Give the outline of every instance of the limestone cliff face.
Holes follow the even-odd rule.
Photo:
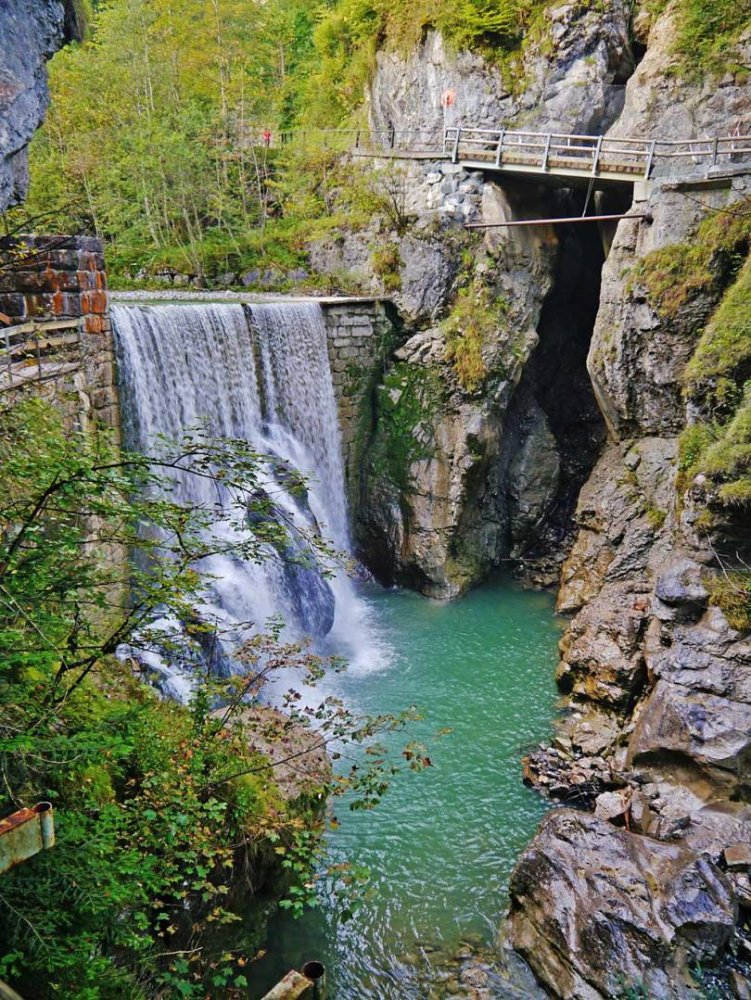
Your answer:
[[[82,29],[74,0],[9,0],[0,5],[0,38],[2,42],[2,64],[0,68],[0,210],[23,199],[27,184],[27,146],[42,120],[48,104],[46,62],[65,42],[77,36]]]
[[[420,134],[437,132],[448,126],[460,125],[494,129],[503,126],[558,131],[591,132],[614,120],[623,102],[623,85],[634,67],[630,39],[630,4],[624,0],[613,0],[604,11],[588,12],[582,4],[564,3],[549,12],[544,47],[531,43],[514,69],[505,71],[486,65],[480,57],[467,52],[451,53],[438,33],[430,31],[420,47],[407,59],[394,52],[381,52],[367,98],[372,127],[385,130],[391,127]],[[454,91],[455,103],[444,110],[440,99],[446,90]]]
[[[470,174],[447,162],[375,162],[375,176],[406,222],[402,230],[377,221],[370,230],[312,248],[311,261],[318,270],[349,273],[379,292],[388,291],[399,305],[411,336],[395,357],[379,401],[358,512],[358,536],[363,556],[382,578],[407,584],[433,596],[454,596],[480,580],[496,565],[542,551],[544,541],[564,534],[571,506],[603,438],[602,422],[582,367],[587,344],[557,321],[561,309],[571,307],[571,326],[591,326],[602,260],[601,243],[583,248],[587,235],[546,228],[489,231],[487,236],[469,237],[462,224],[575,213],[582,203],[572,194],[566,207],[554,191],[529,185],[502,188],[480,173]],[[475,55],[448,52],[440,36],[432,31],[411,58],[381,52],[367,99],[372,126],[421,136],[457,121],[482,126],[601,131],[613,124],[624,102],[624,83],[634,66],[629,36],[629,4],[617,0],[604,13],[566,2],[550,14],[544,46],[529,45],[512,71],[488,67]],[[373,248],[388,248],[391,265],[388,284],[375,266]],[[456,92],[456,102],[444,111],[440,97],[447,88]],[[573,393],[565,405],[553,382]],[[565,302],[573,281],[580,289]],[[414,439],[405,449],[405,434]]]
[[[722,773],[747,759],[746,738],[732,735],[750,732],[748,647],[716,608],[708,607],[708,594],[702,583],[702,567],[713,563],[714,555],[708,533],[697,531],[697,506],[691,494],[676,491],[677,435],[687,423],[687,408],[681,392],[683,370],[708,319],[722,294],[722,281],[703,285],[667,317],[656,311],[640,281],[639,264],[652,250],[695,241],[700,223],[713,211],[732,211],[751,195],[751,177],[738,175],[724,189],[666,180],[657,182],[645,208],[653,223],[621,222],[604,269],[601,299],[587,364],[612,437],[581,496],[576,517],[580,532],[563,570],[559,609],[577,613],[563,646],[562,678],[574,693],[599,708],[627,709],[636,705],[637,726],[628,747],[628,762],[651,761],[660,769],[659,754],[684,756],[687,768],[699,766],[718,787],[747,779]],[[691,119],[698,133],[717,131],[717,122],[732,123],[751,98],[751,88],[726,79],[723,86],[690,85],[665,76],[670,59],[671,22],[669,14],[653,25],[646,56],[628,86],[626,104],[616,128],[621,134],[674,134]],[[700,719],[690,706],[698,691],[714,697],[705,699]],[[642,689],[652,694],[639,700]]]
[[[399,200],[405,227],[376,227],[314,250],[320,269],[355,269],[378,292],[390,288],[407,322],[404,342],[391,359],[378,393],[360,493],[358,532],[362,551],[379,574],[437,596],[458,594],[505,560],[566,559],[559,575],[551,564],[537,579],[560,583],[559,610],[572,616],[561,645],[558,680],[572,708],[553,751],[532,757],[527,774],[578,804],[597,806],[597,816],[546,819],[512,880],[511,938],[552,995],[592,999],[643,987],[654,997],[692,996],[688,965],[717,959],[731,938],[739,905],[751,906],[748,866],[751,853],[751,646],[711,601],[708,581],[717,570],[712,538],[702,526],[702,486],[677,487],[679,437],[691,415],[682,386],[682,372],[735,273],[723,260],[709,262],[714,277],[687,289],[670,313],[658,311],[644,283],[642,264],[656,251],[695,244],[708,215],[734,211],[751,196],[751,177],[732,165],[723,184],[687,183],[676,169],[661,167],[644,199],[613,232],[584,227],[495,230],[468,238],[461,224],[573,214],[583,206],[580,194],[464,173],[449,163],[374,164]],[[676,70],[672,48],[675,31],[671,7],[651,26],[643,13],[630,25],[631,3],[586,9],[572,2],[551,10],[547,44],[522,53],[515,87],[475,55],[450,53],[434,32],[409,59],[382,52],[367,102],[375,128],[434,132],[455,123],[677,139],[730,132],[751,108],[751,86],[743,74],[698,80]],[[368,254],[384,244],[389,247],[389,285]],[[602,196],[601,207],[626,213],[632,203]],[[744,40],[735,64],[751,62],[751,39]],[[449,88],[457,102],[444,111],[439,100]],[[614,889],[612,871],[624,874]]]
[[[559,610],[575,615],[561,644],[560,684],[573,698],[573,709],[554,753],[567,781],[583,782],[597,801],[597,814],[630,827],[635,849],[656,858],[664,843],[678,843],[690,859],[700,857],[712,866],[713,880],[734,850],[751,859],[751,810],[746,803],[751,772],[751,645],[710,601],[707,582],[718,570],[712,538],[701,525],[702,489],[677,489],[678,436],[690,417],[682,391],[682,374],[700,335],[722,295],[726,278],[718,261],[717,277],[685,292],[679,308],[660,314],[642,282],[640,266],[650,252],[700,239],[699,225],[715,212],[735,212],[751,195],[751,178],[737,171],[722,189],[658,176],[648,201],[637,207],[653,216],[651,223],[621,221],[603,270],[601,298],[587,364],[610,438],[581,494],[576,512],[577,538],[562,571]],[[604,952],[624,954],[618,913],[608,913],[608,893],[594,876],[609,871],[620,844],[604,840],[602,858],[588,873],[589,889],[560,887],[567,903],[543,925],[535,911],[544,898],[518,879],[512,886],[512,936],[544,983],[568,997],[608,996],[608,983],[594,961],[581,963],[575,946],[597,934]],[[670,72],[673,26],[670,11],[652,26],[644,59],[628,84],[624,107],[612,133],[673,138],[729,131],[751,103],[750,84],[732,77],[696,84]],[[690,955],[712,962],[722,949],[696,894],[686,889],[685,908],[697,933],[692,944],[677,946],[680,932],[652,956],[627,941],[625,959],[638,954],[639,980],[655,998],[693,995],[686,974]],[[545,822],[534,845],[556,869],[574,842],[563,843],[554,818]],[[636,906],[628,926],[642,929],[641,941],[658,941],[662,918]],[[736,899],[749,906],[748,880],[742,866],[727,873]],[[639,893],[627,892],[632,907]],[[740,60],[751,55],[747,43]]]

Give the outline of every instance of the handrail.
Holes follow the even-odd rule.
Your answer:
[[[709,167],[715,167],[721,159],[751,155],[751,135],[735,135],[679,140],[637,139],[629,137],[521,130],[490,129],[483,127],[451,126],[445,129],[442,149],[455,162],[476,157],[494,164],[497,169],[517,169],[521,166],[545,173],[556,168],[596,175],[603,169],[611,176],[621,174],[624,179],[632,180],[640,172],[646,180],[660,164],[668,165],[670,161],[690,160],[697,166],[704,162]],[[503,157],[506,150],[511,158]]]
[[[53,360],[61,348],[76,346],[81,349],[81,319],[42,321],[33,320],[0,329],[0,393],[28,381],[29,369],[36,368],[35,375],[29,376],[43,382],[46,373],[43,366]]]

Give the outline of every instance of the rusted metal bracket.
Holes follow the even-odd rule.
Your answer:
[[[42,802],[31,808],[25,808],[0,821],[0,874],[42,851],[54,847],[55,839],[53,809],[50,803]]]
[[[317,961],[309,961],[303,966],[302,973],[295,970],[289,971],[276,986],[261,999],[263,1000],[324,1000],[325,990],[325,968],[323,964]]]

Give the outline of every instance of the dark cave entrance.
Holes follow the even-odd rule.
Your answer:
[[[521,544],[512,537],[509,547],[512,555],[522,566],[529,560],[561,559],[573,535],[573,517],[580,492],[600,455],[606,438],[606,426],[595,398],[586,363],[599,306],[602,269],[616,224],[589,223],[556,225],[559,248],[552,286],[544,302],[537,328],[540,339],[512,403],[512,449],[523,437],[529,424],[529,413],[541,409],[555,441],[559,460],[558,485],[545,514]],[[583,214],[586,198],[585,191],[558,191],[550,195],[549,217],[571,217]],[[631,192],[608,191],[591,198],[587,214],[620,214],[631,206]]]

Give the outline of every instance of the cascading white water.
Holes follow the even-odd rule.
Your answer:
[[[286,521],[304,531],[317,530],[341,552],[350,549],[339,425],[328,359],[325,320],[318,304],[290,302],[247,306],[237,304],[115,305],[112,311],[124,421],[125,443],[130,449],[151,453],[160,434],[178,441],[186,430],[200,423],[213,435],[243,439],[262,454],[276,456],[307,476],[309,509],[287,491],[272,462],[263,468],[263,482]],[[332,647],[357,661],[362,655],[364,611],[344,571],[325,581],[320,573],[274,555],[260,564],[214,555],[202,565],[212,579],[206,605],[201,611],[231,630],[232,623],[253,621],[260,631],[270,617],[280,616],[287,624],[287,634],[296,637],[312,634],[322,641],[327,634]],[[179,499],[197,504],[216,500],[216,486],[209,481],[185,474],[175,479]],[[179,687],[170,673],[169,691],[176,694]]]

